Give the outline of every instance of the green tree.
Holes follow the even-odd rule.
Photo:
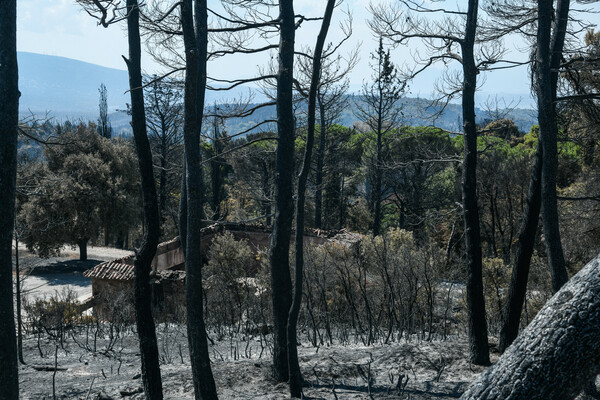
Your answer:
[[[392,215],[396,223],[400,228],[413,231],[418,239],[423,239],[427,226],[432,223],[439,223],[440,218],[436,218],[435,212],[452,206],[461,199],[454,187],[458,178],[456,172],[456,164],[461,161],[454,142],[448,133],[436,128],[420,127],[403,127],[391,140],[390,146],[391,152],[389,157],[392,161],[387,163],[387,171],[384,181],[385,186],[391,194],[389,198],[391,204],[395,206],[396,210]]]
[[[87,260],[87,243],[98,238],[102,227],[107,220],[114,230],[125,230],[135,223],[137,218],[136,208],[139,185],[136,173],[136,158],[131,144],[123,140],[111,141],[96,134],[96,125],[90,123],[69,127],[59,136],[58,144],[47,146],[43,152],[45,161],[39,161],[30,167],[37,169],[37,190],[25,199],[21,212],[27,227],[27,233],[23,238],[24,244],[44,258],[57,253],[64,244],[77,245],[80,249],[80,260]]]

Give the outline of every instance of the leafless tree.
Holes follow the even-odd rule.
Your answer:
[[[544,225],[544,236],[552,278],[553,289],[557,292],[568,279],[559,231],[556,192],[556,179],[558,164],[557,146],[558,130],[556,117],[559,81],[568,35],[569,21],[571,20],[571,35],[580,30],[586,25],[580,20],[574,19],[570,12],[570,0],[562,0],[541,2],[505,0],[486,4],[486,8],[498,23],[495,29],[491,28],[497,37],[508,34],[521,34],[533,49],[531,58],[532,76],[532,90],[537,98],[540,135],[530,182],[529,191],[514,260],[513,270],[505,307],[499,343],[500,350],[504,351],[517,336],[527,283],[529,268],[540,211]]]
[[[186,282],[186,306],[188,337],[195,395],[195,399],[218,399],[211,367],[203,311],[202,268],[203,261],[200,247],[203,210],[204,184],[201,165],[200,138],[204,109],[205,90],[207,74],[208,24],[207,2],[203,0],[184,0],[181,4],[181,26],[183,33],[186,73],[185,77],[184,110],[185,180],[185,191],[181,194],[186,197],[185,218],[183,231],[186,236],[185,242]]]
[[[356,116],[366,124],[376,137],[375,154],[372,158],[371,165],[373,170],[372,185],[371,206],[374,212],[373,235],[378,236],[381,232],[381,224],[383,216],[382,208],[384,161],[384,138],[400,126],[402,115],[400,100],[406,86],[406,81],[401,80],[396,67],[391,60],[390,50],[384,50],[383,37],[380,35],[378,50],[371,55],[373,62],[373,82],[363,84],[362,92],[356,105]]]
[[[317,118],[319,125],[318,147],[315,148],[316,158],[314,175],[315,195],[315,229],[328,228],[323,219],[324,210],[323,203],[323,196],[327,171],[325,165],[329,137],[328,132],[347,108],[350,102],[348,95],[349,81],[348,75],[359,61],[359,47],[354,48],[345,57],[336,52],[340,47],[352,34],[352,15],[348,12],[346,18],[339,27],[344,34],[343,38],[335,45],[331,44],[324,50],[321,68],[321,76],[316,96],[317,106]],[[298,57],[296,77],[302,89],[301,95],[307,95],[312,73],[312,57]]]
[[[321,59],[335,4],[337,0],[328,0],[321,27],[312,58],[313,62],[311,83],[309,88],[307,134],[304,157],[300,174],[298,178],[298,187],[296,205],[295,260],[294,291],[287,326],[287,346],[289,370],[289,379],[291,398],[302,398],[302,377],[299,364],[297,348],[297,323],[302,300],[304,257],[304,236],[305,198],[308,176],[310,169],[314,139],[317,93],[321,76]]]
[[[18,74],[16,43],[16,1],[11,0],[0,3],[0,36],[2,40],[0,47],[0,96],[2,100],[0,104],[0,158],[2,167],[0,173],[0,207],[2,211],[0,218],[0,291],[1,295],[0,310],[0,323],[3,327],[0,331],[0,339],[2,343],[0,347],[0,398],[8,400],[17,400],[19,396],[18,367],[13,302],[12,257],[12,245],[15,210],[15,201],[17,158],[18,110],[19,105]]]
[[[79,3],[87,13],[98,19],[100,25],[107,27],[111,24],[124,19],[127,21],[127,33],[129,49],[129,57],[124,59],[128,67],[131,102],[131,121],[141,177],[145,230],[145,235],[141,246],[136,255],[134,262],[135,273],[134,284],[134,302],[138,335],[140,344],[142,377],[145,395],[150,399],[163,399],[156,330],[152,314],[150,278],[151,264],[157,248],[160,232],[160,226],[158,206],[153,169],[152,154],[147,132],[141,66],[141,45],[139,21],[140,6],[137,0],[127,0],[124,10],[119,2],[111,0],[102,1],[94,0],[80,0]]]
[[[161,218],[162,234],[164,235],[166,221],[169,216],[176,221],[176,211],[169,206],[169,195],[178,183],[174,181],[181,171],[180,167],[183,153],[182,117],[182,92],[178,81],[170,79],[157,80],[155,75],[145,89],[146,111],[147,126],[150,134],[149,138],[153,151],[155,171],[158,176],[159,211]],[[151,78],[147,77],[145,83]]]
[[[478,32],[478,26],[486,25],[484,18],[479,15],[479,0],[469,0],[465,9],[460,7],[453,9],[433,6],[424,1],[400,0],[401,7],[372,7],[374,17],[371,25],[376,32],[393,40],[400,45],[414,39],[420,40],[423,45],[424,54],[418,51],[413,55],[418,64],[408,72],[408,77],[414,77],[436,62],[459,62],[463,72],[445,76],[442,109],[449,100],[459,94],[462,98],[464,149],[462,172],[462,184],[463,210],[467,259],[467,296],[469,337],[471,351],[470,358],[475,364],[489,365],[489,356],[482,276],[482,257],[476,175],[477,157],[477,127],[475,121],[475,93],[479,71],[500,68],[509,63],[503,60],[504,49],[495,37],[482,30]]]

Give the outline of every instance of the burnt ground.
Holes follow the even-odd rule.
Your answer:
[[[350,344],[316,348],[304,343],[299,347],[300,362],[305,382],[304,394],[306,399],[406,399],[414,400],[459,398],[466,387],[486,368],[473,365],[467,361],[468,349],[465,337],[454,337],[445,341],[426,341],[416,340],[370,346]],[[27,333],[24,342],[24,358],[27,364],[19,366],[21,400],[53,399],[53,392],[60,399],[90,400],[95,399],[145,399],[141,389],[139,346],[133,327],[112,326],[112,341],[110,325],[99,326],[91,323],[65,333],[62,344],[46,334]],[[212,365],[220,399],[289,399],[287,384],[275,382],[271,377],[270,337],[239,334],[210,344]],[[79,299],[85,299],[91,292],[90,280],[82,276],[82,271],[103,261],[122,257],[131,253],[107,248],[90,248],[88,262],[77,261],[77,251],[68,249],[59,257],[43,260],[21,251],[21,265],[29,273],[24,282],[26,294],[29,298],[45,297],[66,289],[75,291]],[[185,326],[172,324],[159,324],[157,330],[165,399],[194,399]],[[496,361],[499,355],[492,353],[492,362]]]
[[[300,346],[299,353],[306,386],[304,392],[307,399],[454,399],[459,397],[468,385],[484,368],[469,364],[466,360],[467,346],[463,340],[440,342],[417,341],[365,347],[357,345],[323,347],[319,348]],[[102,339],[96,342],[96,352],[83,348],[86,341],[86,330],[66,336],[64,349],[58,346],[56,364],[59,369],[54,376],[56,341],[42,339],[39,345],[35,335],[26,338],[24,348],[26,365],[20,367],[22,399],[51,399],[53,375],[55,379],[56,396],[60,399],[95,399],[101,392],[113,398],[143,399],[145,395],[136,392],[141,388],[139,351],[136,337],[130,330],[117,340],[112,350],[106,351],[108,340]],[[211,346],[213,368],[220,399],[288,399],[288,385],[273,381],[270,372],[270,355],[268,345],[258,337],[239,338],[240,340],[226,339]],[[158,333],[165,399],[194,399],[185,328],[179,325],[160,325]],[[93,329],[87,334],[87,343],[92,347]]]

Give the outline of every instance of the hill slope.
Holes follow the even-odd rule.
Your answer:
[[[30,111],[43,116],[47,111],[52,116],[60,120],[68,119],[96,120],[98,115],[99,87],[103,82],[106,86],[108,93],[108,106],[114,131],[123,133],[129,131],[129,119],[126,114],[116,111],[125,109],[129,100],[128,89],[128,73],[124,70],[114,69],[62,57],[23,52],[18,52],[20,80],[19,84],[22,95],[20,102],[20,110],[23,115]],[[434,125],[450,130],[459,130],[461,118],[461,107],[457,104],[449,104],[442,114],[435,119],[427,118],[431,111],[426,112],[427,100],[415,98],[406,98],[404,107],[405,123],[412,125]],[[227,127],[230,134],[234,134],[251,126],[255,123],[267,119],[274,119],[276,107],[268,107],[247,118],[228,121]],[[526,131],[536,122],[533,110],[516,109],[509,115],[521,130]],[[349,105],[339,121],[342,125],[351,126],[356,120],[354,112],[356,96],[351,96]],[[221,92],[213,93],[208,92],[207,97],[207,104],[212,104],[222,98]],[[236,93],[228,94],[231,98],[249,89],[240,87]],[[478,110],[478,121],[483,120],[486,116],[483,111]]]

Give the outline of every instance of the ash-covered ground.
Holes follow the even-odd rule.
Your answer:
[[[304,394],[306,399],[409,399],[414,400],[459,398],[466,388],[485,368],[469,364],[467,338],[453,336],[446,340],[403,340],[387,344],[364,346],[349,337],[347,342],[317,348],[308,344],[306,332],[301,332],[299,350],[301,366],[305,383]],[[31,330],[24,337],[24,364],[19,369],[22,400],[61,399],[145,399],[141,389],[139,345],[133,325],[101,323],[91,318],[87,322],[65,330],[61,338],[56,331]],[[275,382],[271,377],[271,355],[272,337],[258,332],[238,332],[222,335],[228,329],[221,329],[220,333],[209,332],[212,367],[220,399],[289,399],[288,384]],[[21,252],[21,266],[28,276],[23,280],[24,292],[28,300],[52,296],[65,290],[75,291],[77,299],[82,300],[91,295],[91,283],[81,272],[102,261],[122,257],[132,253],[119,250],[93,247],[89,249],[89,261],[79,262],[75,251],[68,249],[59,257],[42,260],[26,252]],[[157,332],[165,399],[194,399],[185,325],[160,323]],[[492,362],[496,361],[499,355],[492,350]]]
[[[363,346],[355,344],[341,344],[316,348],[304,343],[299,346],[300,361],[306,385],[304,391],[306,398],[321,399],[457,399],[467,386],[484,368],[472,365],[467,360],[468,349],[465,340],[455,338],[447,341],[407,341],[385,345]],[[78,399],[115,398],[142,399],[138,340],[132,326],[91,323],[64,331],[62,340],[45,332],[26,334],[24,340],[24,365],[20,366],[21,399],[30,399]],[[218,339],[218,335],[213,331],[211,349],[213,370],[220,399],[289,399],[287,384],[278,383],[271,378],[271,335],[238,333]],[[78,300],[83,300],[91,294],[91,282],[81,274],[100,262],[126,256],[132,252],[100,247],[89,247],[87,262],[79,261],[77,251],[65,247],[58,258],[40,259],[21,248],[20,265],[24,272],[23,291],[28,300],[53,296],[66,290],[74,291]],[[194,399],[185,325],[163,323],[157,326],[157,331],[165,399]]]
[[[304,392],[307,399],[452,399],[460,397],[466,387],[484,368],[469,364],[464,357],[469,353],[465,341],[438,341],[417,341],[374,346],[340,345],[319,348],[300,346],[299,351],[302,370],[306,385]],[[108,351],[109,339],[97,339],[95,352],[88,348],[93,346],[94,327],[90,330],[68,333],[61,349],[59,342],[42,337],[39,343],[36,335],[27,336],[24,345],[25,360],[27,364],[20,367],[22,399],[52,399],[54,378],[56,397],[60,399],[95,399],[102,393],[113,398],[142,399],[138,343],[132,330],[124,331]],[[240,337],[236,339],[224,339],[211,346],[213,371],[220,399],[289,399],[287,384],[278,383],[271,379],[269,337]],[[165,399],[194,399],[185,327],[179,325],[163,325],[158,326],[158,336]],[[58,371],[54,374],[55,361]]]

